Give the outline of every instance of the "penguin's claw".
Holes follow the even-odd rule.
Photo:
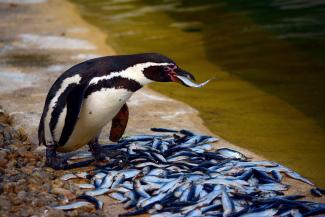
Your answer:
[[[68,163],[66,158],[54,157],[48,157],[47,155],[45,165],[52,168],[56,170],[59,170],[64,169],[68,167]]]
[[[108,164],[113,165],[117,165],[118,163],[118,166],[124,167],[127,165],[128,159],[128,155],[124,152],[120,150],[114,150],[107,148],[105,148],[97,144],[91,144],[90,147],[90,151],[91,151],[93,156],[98,163],[101,164],[103,163],[107,165],[107,161],[109,160]]]

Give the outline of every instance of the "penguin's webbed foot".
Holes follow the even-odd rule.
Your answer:
[[[63,156],[58,156],[54,148],[50,147],[47,147],[46,150],[46,157],[45,166],[51,167],[52,168],[56,170],[64,170],[82,167],[88,166],[92,163],[95,161],[93,159],[69,164],[68,161],[73,155],[74,154],[67,154]]]

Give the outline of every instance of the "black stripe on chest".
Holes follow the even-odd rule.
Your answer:
[[[65,100],[70,92],[78,85],[74,83],[70,84],[68,86],[61,94],[58,98],[56,103],[51,114],[51,117],[49,125],[51,134],[52,134],[52,138],[55,138],[54,133],[54,131],[56,127],[59,120],[60,115],[63,111],[66,105],[66,100]]]
[[[138,82],[132,79],[125,78],[117,76],[112,78],[98,81],[96,84],[91,84],[87,89],[85,94],[85,98],[86,98],[91,94],[94,92],[100,91],[101,89],[108,88],[121,89],[125,89],[130,92],[134,92],[142,88],[142,85]]]

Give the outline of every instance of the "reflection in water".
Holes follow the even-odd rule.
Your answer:
[[[286,1],[274,0],[265,1],[179,0],[152,1],[146,0],[112,1],[98,0],[94,1],[80,0],[71,0],[78,4],[84,17],[108,33],[108,41],[119,53],[160,52],[173,58],[182,67],[195,74],[199,81],[214,76],[218,79],[200,90],[191,90],[174,85],[154,84],[153,88],[189,104],[198,109],[209,128],[219,135],[234,143],[250,149],[267,157],[281,162],[300,171],[320,184],[325,184],[324,159],[325,143],[325,100],[322,100],[325,90],[325,53],[325,5],[322,1],[296,0]]]

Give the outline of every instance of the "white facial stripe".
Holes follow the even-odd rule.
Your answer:
[[[58,90],[53,98],[50,103],[49,108],[46,115],[45,120],[45,136],[47,141],[53,141],[53,139],[50,131],[49,124],[51,119],[51,115],[59,97],[70,84],[79,84],[81,78],[78,74],[71,77],[66,78],[61,84],[61,86],[59,90]],[[57,129],[55,134],[57,134],[57,132],[62,132],[62,129]],[[60,117],[56,117],[61,119],[64,118],[65,120],[65,115],[63,118],[61,113]],[[61,124],[57,127],[63,127]],[[58,137],[60,135],[55,135],[55,137]]]
[[[115,72],[112,72],[108,75],[103,76],[94,78],[91,80],[89,84],[95,84],[102,80],[107,80],[111,78],[119,76],[120,77],[126,78],[134,80],[138,82],[142,85],[148,84],[148,83],[152,82],[152,81],[146,78],[143,73],[144,69],[149,67],[152,66],[159,66],[170,65],[170,63],[161,63],[149,62],[145,62],[147,63],[142,63],[129,67],[124,70]]]

